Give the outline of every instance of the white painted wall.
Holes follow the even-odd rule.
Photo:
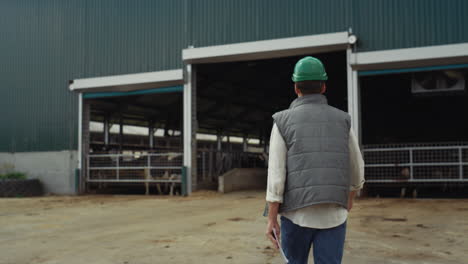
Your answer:
[[[77,151],[73,150],[73,151],[66,150],[64,151],[42,152],[28,152],[10,153],[0,152],[0,173],[4,173],[7,170],[12,170],[26,173],[28,178],[38,178],[42,183],[46,193],[63,194],[75,194],[75,170],[78,164]]]

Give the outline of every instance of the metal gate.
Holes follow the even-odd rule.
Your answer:
[[[421,182],[468,182],[468,144],[430,144],[408,145],[379,146],[365,147],[363,151],[365,163],[365,168],[366,182],[370,183]]]
[[[87,154],[87,182],[106,183],[104,182],[119,183],[177,183],[181,184],[183,194],[185,194],[186,177],[185,169],[183,166],[183,153],[156,153],[140,152],[136,151],[131,153],[123,153],[115,154],[111,153],[97,154]]]
[[[197,152],[198,180],[205,182],[207,181],[218,182],[218,177],[228,171],[235,168],[265,168],[267,157],[262,153],[258,153],[238,151],[228,151],[206,150],[201,150]]]

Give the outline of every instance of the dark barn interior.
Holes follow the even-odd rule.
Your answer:
[[[155,129],[164,129],[164,140],[157,140],[153,146],[149,146],[149,136],[144,137],[140,136],[138,137],[124,134],[122,138],[117,134],[111,133],[111,138],[109,144],[104,144],[104,133],[93,133],[91,140],[91,147],[93,152],[116,150],[133,150],[137,149],[159,151],[170,151],[181,152],[181,146],[182,104],[182,93],[176,91],[175,93],[147,94],[129,96],[107,97],[94,99],[90,99],[91,109],[91,121],[103,123],[107,121],[118,126],[121,121],[124,126],[135,126],[145,128],[152,127]]]
[[[450,92],[439,92],[420,94],[411,91],[413,73],[397,74],[377,76],[361,77],[360,81],[361,95],[361,107],[362,141],[364,145],[378,144],[405,143],[451,142],[468,141],[468,97],[466,91]]]
[[[468,120],[467,69],[454,69],[452,70],[422,71],[415,72],[370,76],[361,76],[360,81],[362,138],[364,155],[366,163],[366,178],[369,195],[379,195],[423,197],[466,197],[466,182],[468,178]]]
[[[220,133],[243,137],[244,136],[259,138],[263,140],[268,138],[272,124],[271,115],[278,111],[288,108],[290,103],[296,98],[291,78],[295,63],[304,56],[291,57],[274,59],[225,63],[203,64],[197,65],[197,116],[199,128],[198,132],[214,134]],[[343,110],[347,111],[346,52],[334,52],[314,55],[324,63],[328,76],[326,95],[330,104]]]
[[[164,194],[180,194],[182,188],[180,183],[182,160],[182,92],[171,92],[169,93],[154,93],[120,96],[108,93],[103,97],[86,99],[90,106],[90,120],[102,125],[102,131],[89,131],[89,153],[87,162],[88,172],[88,188],[89,192],[133,194],[151,193]],[[128,128],[133,129],[132,133],[124,130]],[[118,127],[111,132],[113,126]],[[165,152],[168,155],[160,155]]]
[[[291,78],[296,62],[307,55],[272,59],[222,63],[202,64],[196,65],[197,109],[198,132],[231,137],[258,139],[259,143],[255,148],[242,147],[242,144],[221,144],[215,149],[210,149],[198,143],[198,167],[199,181],[204,181],[202,175],[208,174],[213,183],[217,183],[217,177],[223,173],[234,168],[266,168],[269,139],[273,122],[271,115],[275,112],[286,109],[296,97]],[[326,94],[329,104],[347,111],[347,86],[346,55],[344,51],[312,55],[321,60],[326,67],[328,77]],[[224,155],[223,162],[219,161],[220,155]],[[205,170],[221,172],[213,174]],[[208,158],[217,156],[219,158]]]

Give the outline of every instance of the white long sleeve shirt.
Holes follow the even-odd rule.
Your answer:
[[[268,177],[266,199],[269,202],[277,202],[282,203],[285,183],[287,171],[286,166],[287,149],[286,144],[275,123],[271,131],[269,155]],[[283,216],[289,219],[296,224],[305,227],[321,229],[330,228],[340,225],[346,221],[348,214],[347,209],[337,204],[318,204],[299,209],[282,213]],[[364,162],[359,147],[357,139],[351,128],[349,137],[350,165],[350,190],[355,191],[361,189],[364,183]]]

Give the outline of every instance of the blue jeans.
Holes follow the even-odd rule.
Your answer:
[[[313,245],[314,264],[340,264],[342,259],[343,253],[346,230],[346,222],[336,227],[325,229],[319,229],[303,227],[295,224],[290,220],[282,215],[281,218],[281,245],[290,264],[307,264],[311,245]]]

